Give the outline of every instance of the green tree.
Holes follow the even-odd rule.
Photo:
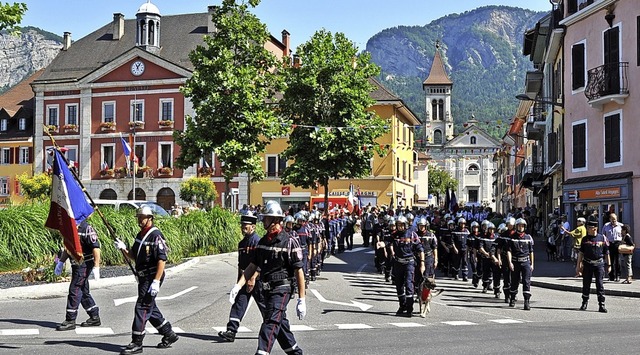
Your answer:
[[[29,176],[26,172],[17,177],[19,182],[22,194],[29,200],[43,201],[51,196],[52,180],[50,175],[45,173],[37,174],[33,176]]]
[[[358,48],[342,33],[331,34],[327,31],[322,30],[315,33],[309,41],[296,49],[302,63],[285,69],[286,90],[279,104],[280,111],[284,118],[293,122],[293,130],[289,137],[289,147],[282,153],[285,158],[294,162],[283,171],[282,182],[309,189],[317,184],[325,187],[325,206],[328,198],[328,184],[330,179],[349,178],[358,178],[370,174],[370,161],[375,150],[382,154],[382,150],[376,142],[388,129],[387,123],[373,112],[368,110],[375,102],[370,95],[374,88],[369,80],[379,73],[379,67],[371,62],[370,54],[364,53],[358,56]]]
[[[450,173],[444,170],[438,166],[434,164],[430,164],[428,168],[428,192],[431,194],[435,194],[438,198],[439,203],[440,201],[440,196],[445,193],[447,189],[454,189],[458,186],[458,181],[451,176]]]
[[[178,167],[185,168],[195,164],[204,155],[214,151],[223,165],[222,171],[228,188],[229,181],[240,172],[248,173],[251,181],[261,180],[265,175],[261,156],[270,138],[284,134],[284,128],[269,102],[275,102],[275,93],[282,90],[282,81],[277,72],[282,63],[263,45],[271,39],[266,27],[255,15],[249,13],[248,8],[256,6],[260,0],[238,3],[233,0],[223,0],[221,6],[215,9],[212,18],[217,31],[204,38],[205,45],[199,46],[189,54],[195,69],[181,91],[193,104],[195,116],[186,118],[186,130],[174,132],[174,139],[182,148],[176,163]]]
[[[214,183],[211,179],[202,177],[192,177],[182,183],[181,182],[179,194],[180,198],[185,201],[194,201],[202,204],[208,208],[210,208],[212,203],[218,196],[218,194]]]
[[[24,14],[27,10],[27,5],[24,3],[12,3],[14,4],[0,2],[0,31],[5,30],[14,35],[19,33],[20,27],[18,26],[21,21]]]

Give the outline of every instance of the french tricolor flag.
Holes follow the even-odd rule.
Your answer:
[[[80,261],[83,255],[77,229],[80,224],[93,213],[94,209],[87,201],[81,187],[74,177],[67,165],[64,158],[58,150],[54,150],[53,168],[52,175],[52,187],[51,204],[49,214],[45,226],[51,229],[59,231],[63,238],[64,245],[67,251],[76,261]]]

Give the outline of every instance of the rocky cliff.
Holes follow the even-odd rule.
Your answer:
[[[0,33],[0,92],[16,84],[30,74],[40,69],[45,67],[53,60],[60,50],[62,46],[60,37],[50,33],[31,27],[27,27],[22,29],[20,36],[14,36],[4,33]]]

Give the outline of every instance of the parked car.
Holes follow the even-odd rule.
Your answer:
[[[130,210],[134,212],[140,207],[144,205],[149,206],[154,214],[154,215],[162,217],[169,217],[169,214],[163,207],[152,201],[134,200],[119,200],[97,199],[93,200],[98,207],[107,206],[113,207],[116,210]]]

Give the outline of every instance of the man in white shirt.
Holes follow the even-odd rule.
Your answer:
[[[620,264],[618,248],[622,240],[622,234],[621,225],[622,224],[618,223],[617,216],[614,212],[609,215],[609,222],[604,225],[602,231],[607,240],[609,244],[609,252],[612,265],[611,270],[609,274],[609,281],[619,281],[620,275],[621,273],[620,268]]]
[[[573,244],[573,241],[569,233],[564,231],[571,231],[570,225],[567,220],[567,216],[563,214],[561,228],[559,228],[560,238],[561,242],[562,260],[565,261],[571,261],[571,252]]]

